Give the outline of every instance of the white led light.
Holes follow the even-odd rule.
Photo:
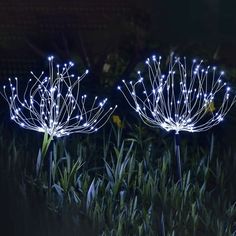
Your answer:
[[[157,127],[159,126],[168,131],[173,130],[177,133],[181,131],[198,132],[207,130],[221,122],[236,100],[235,95],[229,96],[230,87],[223,89],[226,83],[223,83],[221,78],[224,73],[216,71],[216,67],[212,67],[211,71],[209,66],[204,67],[203,61],[198,62],[195,58],[189,66],[186,57],[182,59],[171,54],[169,58],[167,67],[162,72],[162,67],[166,65],[166,61],[161,65],[161,57],[152,56],[152,60],[146,59],[147,78],[143,78],[140,84],[141,75],[138,70],[138,82],[134,83],[127,83],[123,81],[126,89],[120,90],[130,105],[139,115],[143,122],[152,127]],[[216,105],[214,100],[217,94],[218,96]]]
[[[49,75],[43,78],[42,79],[43,71],[40,76],[36,76],[33,72],[30,72],[35,82],[29,85],[31,78],[28,83],[22,97],[22,99],[18,93],[18,85],[19,81],[15,77],[14,84],[9,77],[9,92],[4,84],[3,89],[3,93],[1,93],[7,102],[9,106],[11,114],[11,119],[24,128],[40,132],[46,132],[51,136],[60,137],[74,133],[88,133],[95,132],[105,124],[115,109],[111,107],[105,108],[106,99],[99,103],[97,100],[97,95],[93,100],[89,99],[87,103],[87,95],[79,96],[80,92],[79,89],[80,81],[85,77],[88,72],[88,70],[76,79],[73,74],[70,73],[70,68],[74,65],[71,61],[62,68],[58,65],[54,65],[53,56],[48,56],[49,66]]]

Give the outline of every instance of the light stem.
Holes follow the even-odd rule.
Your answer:
[[[181,167],[180,152],[180,137],[179,132],[176,132],[175,135],[175,153],[177,164],[178,178],[178,182],[180,186],[181,190],[182,188],[182,171]]]
[[[45,131],[44,136],[42,147],[42,159],[44,160],[45,157],[51,142],[53,140],[53,136],[51,136],[46,132]]]
[[[45,131],[42,145],[42,157],[40,161],[40,165],[38,175],[39,178],[41,175],[42,170],[44,161],[45,158],[48,150],[53,139],[53,136],[51,136],[46,132]],[[51,162],[51,160],[48,161]]]

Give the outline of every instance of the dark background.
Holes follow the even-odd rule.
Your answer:
[[[47,56],[52,54],[63,60],[72,60],[80,62],[85,67],[90,67],[95,76],[99,77],[107,56],[112,53],[116,53],[128,62],[123,72],[128,73],[136,62],[143,59],[152,52],[168,52],[172,50],[178,51],[182,54],[191,54],[222,62],[228,66],[235,66],[234,56],[236,51],[236,27],[235,0],[229,0],[144,0],[88,0],[84,1],[74,0],[43,0],[39,1],[25,0],[10,0],[6,1],[0,0],[0,77],[1,81],[11,76],[27,74],[29,70],[41,70]]]
[[[84,88],[102,96],[112,97],[111,103],[116,103],[120,101],[120,94],[115,90],[122,78],[132,78],[134,69],[138,62],[142,62],[149,56],[155,53],[167,56],[170,51],[175,51],[181,56],[197,57],[205,60],[210,64],[217,64],[226,71],[226,75],[234,85],[236,81],[236,62],[235,58],[236,48],[236,5],[234,0],[144,0],[88,0],[84,1],[74,0],[43,0],[39,1],[25,0],[10,0],[6,1],[0,0],[0,85],[6,84],[9,77],[20,77],[21,81],[27,81],[30,76],[30,71],[40,74],[42,70],[47,70],[47,59],[48,55],[54,55],[60,64],[71,60],[75,62],[75,69],[77,74],[82,74],[86,68],[90,70],[89,76],[83,82]],[[0,97],[0,104],[4,111],[4,119],[9,120],[8,112],[5,101]]]

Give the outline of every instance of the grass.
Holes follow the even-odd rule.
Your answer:
[[[10,235],[139,235],[223,235],[236,235],[236,201],[235,176],[236,162],[234,149],[229,146],[223,148],[213,135],[206,139],[207,145],[200,145],[198,141],[190,143],[189,137],[181,140],[181,154],[183,170],[183,188],[180,190],[177,180],[172,141],[169,137],[164,137],[161,133],[149,129],[141,125],[131,125],[124,122],[122,126],[118,127],[112,123],[96,134],[85,136],[72,135],[67,138],[54,141],[46,157],[40,176],[37,176],[36,171],[41,154],[39,142],[41,136],[32,132],[26,132],[20,135],[15,132],[6,134],[6,129],[2,125],[0,139],[1,157],[0,161],[1,189],[2,219],[2,223],[7,229]]]

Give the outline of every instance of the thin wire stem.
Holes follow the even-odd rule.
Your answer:
[[[179,186],[180,184],[180,189],[182,189],[182,171],[181,164],[180,149],[180,137],[179,133],[175,133],[175,154],[177,166],[178,180]]]

